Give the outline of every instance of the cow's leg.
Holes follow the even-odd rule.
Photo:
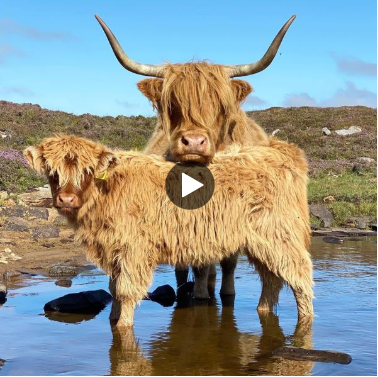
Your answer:
[[[230,257],[222,259],[220,263],[222,270],[222,283],[220,293],[222,296],[231,295],[235,295],[234,278],[234,272],[236,268],[238,256],[238,253],[236,253]]]
[[[216,276],[216,268],[215,264],[211,264],[209,267],[208,276],[208,285],[207,283],[209,295],[210,297],[214,297],[215,295]]]
[[[177,288],[186,283],[187,281],[189,271],[189,267],[186,265],[181,265],[177,264],[175,267],[175,272]]]
[[[209,299],[208,282],[209,270],[210,266],[208,265],[206,266],[196,267],[192,267],[195,278],[193,291],[195,300],[196,299]]]
[[[110,277],[109,278],[109,290],[113,298],[112,304],[111,311],[109,318],[112,323],[116,323],[120,317],[121,307],[121,302],[117,299],[116,286],[116,280],[115,280]]]
[[[270,271],[264,264],[257,260],[253,261],[253,263],[259,274],[262,286],[262,291],[257,309],[259,313],[269,312],[273,312],[278,302],[280,290],[282,289],[283,285],[283,280]]]
[[[146,251],[140,250],[140,256],[133,258],[122,257],[128,255],[127,251],[119,253],[120,257],[117,262],[117,271],[115,271],[115,277],[111,279],[109,287],[112,293],[114,299],[111,314],[112,323],[118,328],[128,328],[133,326],[134,311],[135,307],[147,294],[147,289],[151,282],[154,269],[156,265],[154,262],[142,257],[150,254],[148,248]]]
[[[109,289],[113,297],[111,312],[109,317],[111,324],[117,326],[117,328],[128,327],[133,327],[133,320],[135,304],[131,300],[119,299],[118,298],[116,286],[117,286],[117,282],[115,279],[109,278]]]
[[[292,289],[297,303],[298,317],[313,315],[313,303],[312,305],[313,294],[312,285],[313,287],[312,272],[312,263],[309,254],[305,248],[301,249],[295,248],[295,245],[286,245],[286,248],[282,252],[282,257],[277,256],[277,258],[267,258],[266,256],[262,255],[252,257],[252,262],[256,263],[256,259],[266,266],[267,269],[283,279]],[[274,294],[272,299],[275,299]]]

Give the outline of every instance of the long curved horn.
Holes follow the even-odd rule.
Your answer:
[[[231,78],[236,77],[251,75],[259,72],[265,69],[270,65],[273,60],[284,37],[288,29],[296,17],[294,14],[284,25],[281,29],[276,36],[268,49],[262,58],[258,61],[250,64],[230,66],[226,67],[226,70]]]
[[[100,24],[111,46],[116,57],[122,66],[126,69],[134,73],[146,76],[150,76],[162,78],[164,77],[165,65],[152,65],[139,63],[134,61],[129,58],[123,50],[121,46],[112,32],[101,18],[97,15],[94,16]]]

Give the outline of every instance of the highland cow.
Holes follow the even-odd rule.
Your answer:
[[[264,70],[271,64],[286,33],[295,18],[295,14],[287,21],[278,33],[262,58],[252,63],[232,66],[228,65],[211,64],[204,62],[180,64],[151,65],[138,63],[129,58],[111,31],[102,19],[96,15],[97,19],[106,35],[116,57],[124,68],[134,73],[155,78],[142,80],[137,87],[152,103],[158,114],[157,126],[145,150],[145,153],[163,155],[169,160],[178,161],[196,161],[204,163],[210,163],[215,152],[224,150],[234,143],[251,146],[268,144],[268,138],[264,131],[241,109],[240,105],[253,89],[248,82],[240,80],[230,80],[236,77],[252,75]],[[237,254],[220,262],[223,275],[220,295],[235,295],[233,278]],[[208,298],[207,279],[210,267],[203,267],[199,269],[194,268],[195,279],[194,294],[196,298]],[[280,289],[283,283],[261,265],[259,269],[261,279],[266,279],[267,283]],[[188,273],[187,267],[180,266],[175,269],[179,285],[185,281]],[[209,284],[209,290],[212,290],[215,279],[215,269],[213,265],[212,272],[212,280]]]
[[[87,246],[87,257],[105,271],[110,277],[110,290],[114,298],[111,318],[117,321],[117,326],[132,326],[135,305],[146,295],[155,267],[161,263],[201,266],[232,256],[239,250],[247,255],[251,263],[258,268],[262,266],[290,286],[296,299],[299,317],[313,315],[312,298],[312,264],[308,251],[310,240],[309,218],[307,199],[307,163],[303,152],[293,145],[272,139],[267,147],[235,147],[226,153],[215,154],[213,162],[209,167],[214,177],[215,187],[213,195],[207,204],[197,209],[188,211],[178,207],[169,200],[165,191],[165,181],[168,173],[175,164],[167,161],[162,157],[134,152],[112,152],[100,144],[73,136],[57,136],[44,140],[40,145],[27,148],[24,153],[31,167],[49,178],[53,196],[54,206],[69,218],[76,228],[76,238]],[[258,308],[259,312],[272,311],[278,300],[277,287],[273,287],[262,280],[262,291]]]

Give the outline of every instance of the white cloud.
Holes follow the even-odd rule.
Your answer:
[[[293,94],[288,94],[283,102],[283,106],[288,107],[310,106],[319,107],[328,107],[351,106],[357,106],[357,105],[377,108],[377,94],[371,91],[364,89],[358,89],[353,82],[347,81],[344,88],[338,89],[330,98],[320,101],[316,100],[307,93]]]
[[[348,57],[341,57],[336,54],[332,54],[332,58],[333,57],[337,65],[338,71],[344,73],[351,75],[360,76],[377,76],[377,63],[369,63],[362,60],[358,58],[350,56]]]

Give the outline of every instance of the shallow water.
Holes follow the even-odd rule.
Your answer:
[[[198,375],[262,375],[267,374],[290,375],[377,375],[377,321],[376,238],[363,238],[359,241],[346,241],[342,244],[329,244],[322,242],[320,238],[314,238],[312,247],[316,299],[314,303],[316,316],[313,323],[297,323],[295,302],[291,290],[283,289],[276,315],[260,317],[255,310],[261,289],[258,275],[253,273],[245,258],[240,258],[236,275],[236,298],[233,306],[222,306],[218,294],[214,301],[205,305],[186,308],[163,307],[154,302],[144,301],[136,311],[134,330],[124,334],[112,333],[108,320],[110,305],[96,316],[64,315],[47,318],[43,312],[43,306],[47,301],[65,294],[102,288],[107,290],[107,277],[99,273],[75,277],[71,288],[58,287],[50,278],[32,277],[18,286],[12,286],[7,301],[0,309],[0,359],[6,359],[0,375],[107,375],[111,374]],[[303,361],[294,361],[271,356],[271,351],[284,345],[291,345],[309,348],[346,352],[354,358],[350,365]],[[174,284],[173,268],[161,265],[156,272],[152,289],[163,284]],[[217,280],[217,291],[221,283]]]

